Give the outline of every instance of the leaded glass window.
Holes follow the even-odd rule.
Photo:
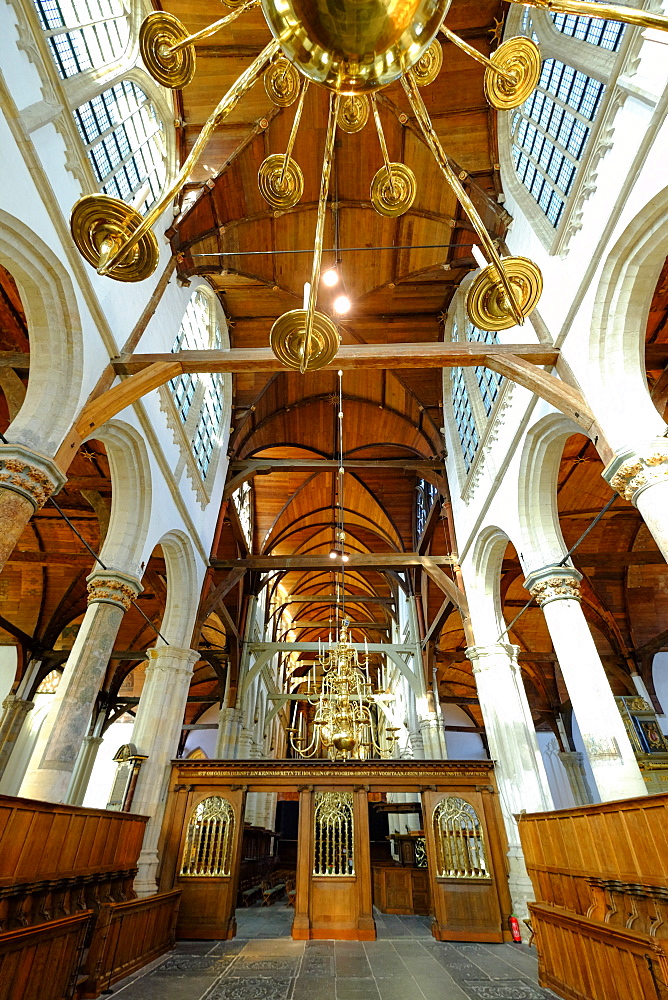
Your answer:
[[[479,444],[479,438],[463,369],[458,367],[452,369],[451,379],[453,411],[461,445],[465,468],[469,472]]]
[[[543,64],[538,87],[527,101],[513,115],[511,120],[512,150],[516,170],[519,178],[555,228],[559,225],[567,198],[570,193],[576,172],[590,133],[590,124],[596,116],[605,88],[602,83],[555,59],[547,59]]]
[[[153,104],[137,84],[129,80],[124,80],[103,92],[75,110],[74,117],[101,188],[108,195],[130,201],[140,190],[145,192],[140,208],[148,208],[158,197],[163,187],[166,175],[164,134],[161,120]]]
[[[555,26],[560,33],[610,51],[617,51],[624,33],[625,26],[620,23],[593,17],[587,17],[551,12],[550,16]]]
[[[223,414],[224,385],[222,374],[192,374],[186,373],[170,381],[169,385],[176,408],[182,422],[186,424],[196,397],[200,396],[201,400],[198,419],[194,429],[192,440],[193,453],[202,478],[206,477],[216,445],[219,441]],[[211,337],[212,309],[209,297],[202,291],[196,291],[188,303],[172,351],[176,352],[185,350],[220,349],[222,345],[220,332],[218,328]]]
[[[475,366],[474,373],[486,415],[489,417],[503,381],[503,376],[483,366]],[[472,342],[478,342],[492,345],[499,344],[498,333],[479,329],[469,322],[467,330],[467,341]]]
[[[129,37],[129,27],[126,10],[120,0],[34,0],[38,15],[60,76],[66,79],[86,70],[99,68],[118,58],[126,49]]]

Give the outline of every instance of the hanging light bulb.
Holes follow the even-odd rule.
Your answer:
[[[338,554],[336,549],[332,548],[329,553],[329,558],[332,559],[336,559]]]
[[[323,273],[322,278],[323,284],[329,287],[333,287],[338,283],[339,279],[339,275],[337,269],[333,267]]]
[[[335,299],[334,304],[334,309],[337,313],[341,315],[347,313],[351,307],[351,303],[348,297],[344,295],[340,295]]]
[[[341,554],[341,558],[342,562],[347,563],[349,560],[349,556],[347,553],[343,552]]]

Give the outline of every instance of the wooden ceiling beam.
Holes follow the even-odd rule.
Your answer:
[[[210,564],[214,569],[229,570],[240,568],[265,572],[300,570],[331,570],[340,567],[340,561],[331,559],[326,555],[279,555],[252,556],[235,560],[223,560],[211,559]],[[392,569],[403,569],[430,564],[437,566],[453,564],[453,558],[449,556],[422,556],[416,553],[351,553],[345,566],[347,572],[359,569],[377,570]]]
[[[557,349],[543,345],[512,344],[494,345],[468,343],[438,343],[364,344],[342,345],[333,361],[323,370],[352,369],[426,369],[434,367],[447,367],[487,365],[492,368],[491,361],[505,361],[503,375],[508,369],[508,363],[515,360],[534,366],[555,365],[560,353]],[[180,365],[180,373],[198,373],[285,372],[286,370],[270,348],[236,349],[226,350],[185,351],[160,354],[134,354],[112,360],[112,366],[118,375],[132,376],[158,364],[170,367],[165,373],[165,382],[174,377],[176,365]]]

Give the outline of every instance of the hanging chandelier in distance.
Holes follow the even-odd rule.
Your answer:
[[[300,724],[287,729],[288,740],[294,752],[302,758],[328,756],[331,761],[364,760],[373,757],[390,758],[398,739],[396,727],[384,727],[382,739],[370,706],[377,700],[369,679],[368,653],[360,666],[358,651],[350,644],[348,632],[350,620],[343,618],[338,641],[319,654],[317,661],[322,669],[322,678],[319,692],[307,697],[307,704],[316,707],[310,732],[304,716],[300,716]]]
[[[410,166],[389,161],[375,94],[390,84],[400,80],[416,122],[442,176],[466,212],[479,239],[486,263],[468,290],[466,305],[470,321],[480,329],[495,331],[521,324],[538,302],[543,287],[540,269],[524,256],[502,257],[435,131],[419,89],[435,81],[445,58],[436,34],[440,33],[485,67],[484,94],[492,107],[504,111],[522,105],[537,85],[541,69],[540,51],[530,38],[507,38],[489,59],[442,24],[455,0],[280,0],[224,0],[231,13],[192,35],[174,15],[158,10],[146,16],[140,30],[140,50],[147,70],[163,87],[183,88],[195,77],[195,42],[210,36],[253,7],[260,6],[272,39],[221,99],[201,131],[175,180],[144,216],[122,200],[98,194],[83,197],[73,207],[70,228],[77,248],[99,273],[121,281],[142,281],[156,269],[160,250],[152,227],[188,180],[211,136],[261,75],[272,102],[283,109],[298,101],[286,152],[271,154],[260,167],[258,181],[263,198],[278,212],[290,211],[301,200],[304,177],[292,154],[309,82],[329,92],[329,113],[318,206],[309,299],[304,308],[288,311],[276,319],[270,334],[271,348],[284,366],[302,371],[322,369],[334,359],[341,339],[334,319],[317,309],[326,210],[337,127],[351,134],[363,129],[372,111],[384,162],[372,180],[370,198],[374,210],[387,217],[397,217],[410,209],[418,186]],[[529,6],[668,30],[667,15],[587,0],[511,0]]]

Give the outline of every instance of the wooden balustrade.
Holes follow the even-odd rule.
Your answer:
[[[181,893],[180,889],[118,904],[103,905],[98,915],[86,965],[88,978],[79,996],[83,998],[94,998],[113,984],[157,958],[174,947],[178,909]]]
[[[539,954],[540,983],[570,1000],[651,1000],[668,998],[668,906],[668,795],[663,794],[546,813],[524,814],[519,819],[519,829],[527,867],[537,900],[529,906]]]
[[[77,984],[77,975],[85,942],[93,915],[90,910],[76,915],[0,935],[0,1000],[65,1000],[72,997]]]

